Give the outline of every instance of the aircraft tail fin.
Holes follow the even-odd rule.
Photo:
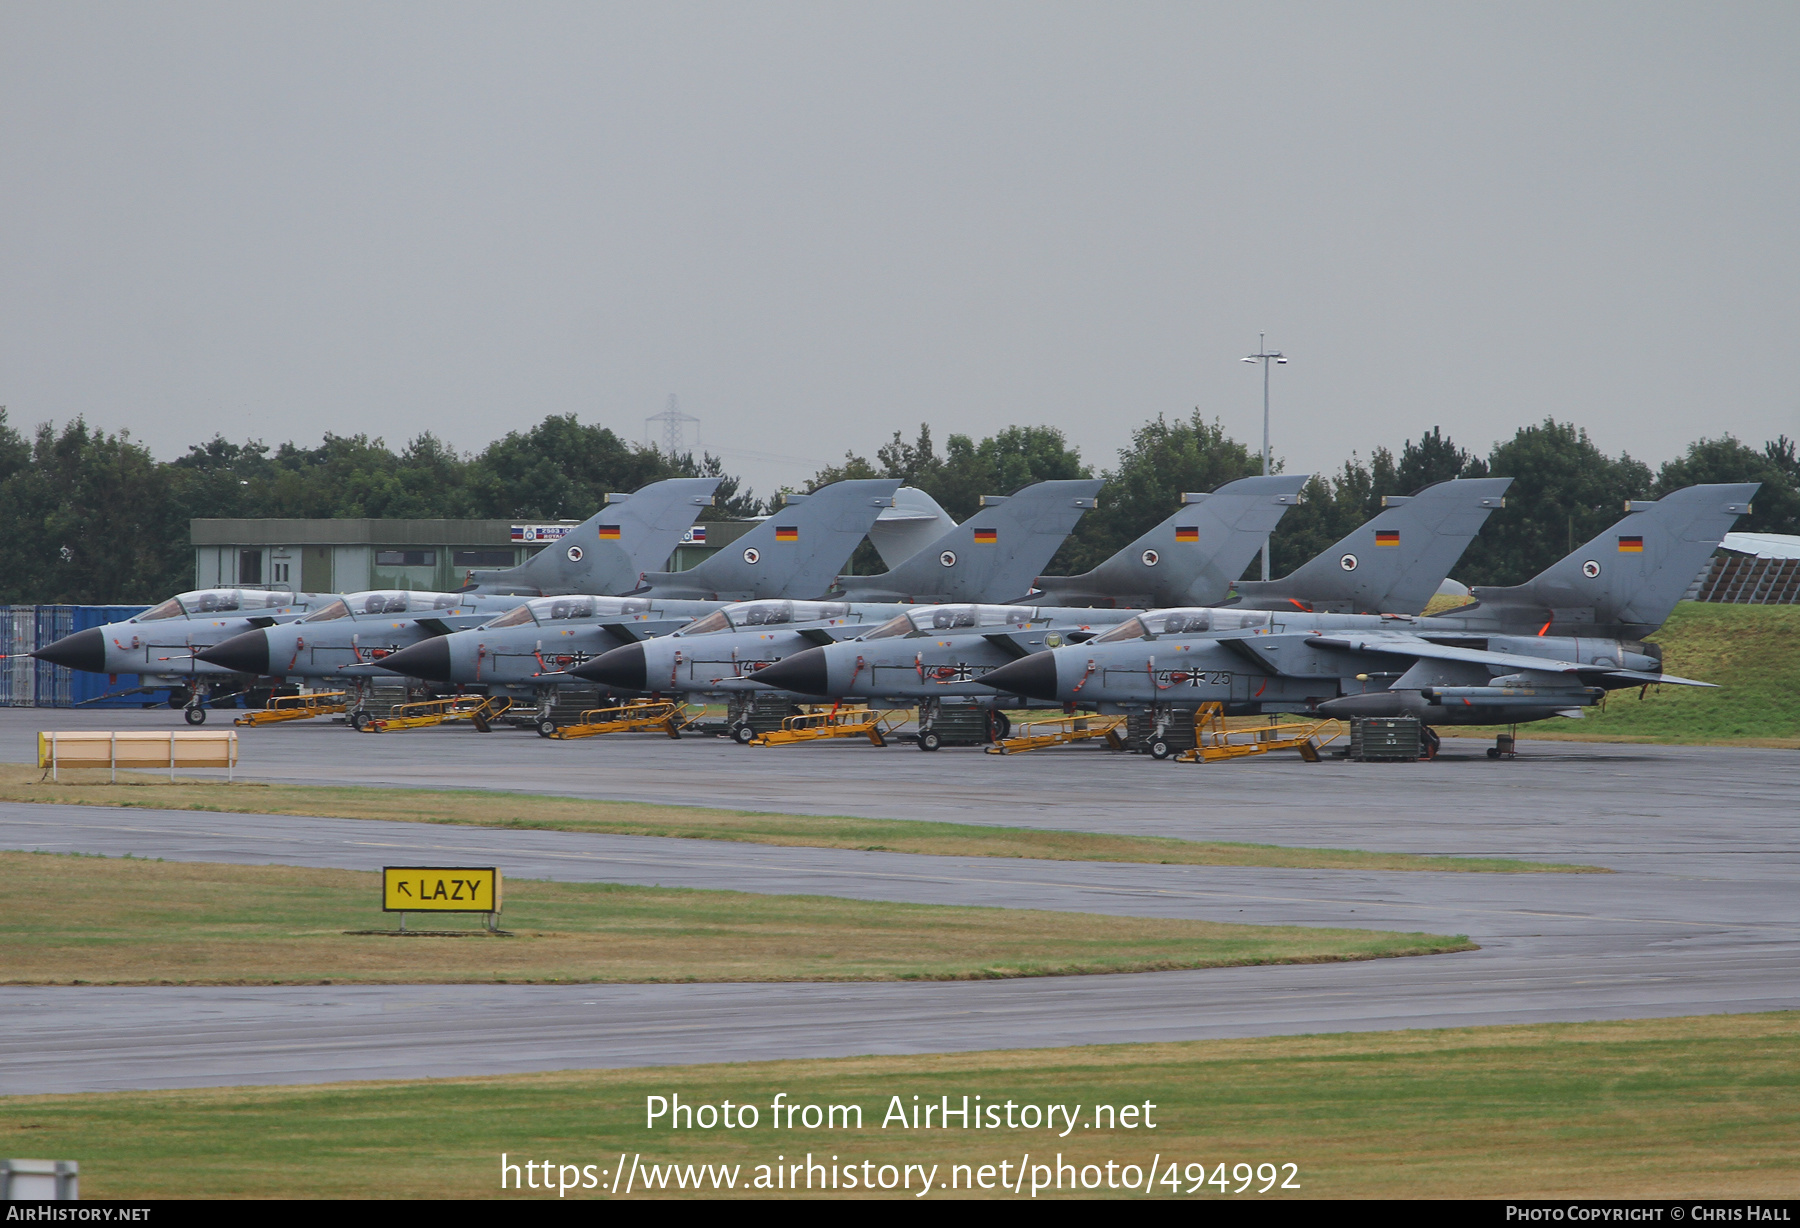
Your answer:
[[[611,595],[632,589],[645,568],[663,564],[704,507],[711,507],[718,477],[668,479],[651,484],[630,495],[609,494],[604,508],[526,561],[512,568],[470,571],[465,588],[471,591],[537,595],[588,594]]]
[[[893,507],[882,511],[868,535],[888,569],[892,570],[928,547],[948,530],[957,527],[957,522],[926,491],[903,485],[895,493]]]
[[[1558,635],[1604,634],[1631,639],[1642,638],[1662,625],[1738,517],[1747,514],[1760,483],[1696,484],[1655,500],[1630,500],[1622,520],[1520,586],[1473,588],[1477,604],[1449,612],[1469,624],[1523,627]]]
[[[881,576],[839,576],[834,594],[853,601],[989,602],[1005,600],[1026,594],[1034,577],[1046,565],[1085,511],[1093,507],[1101,479],[1041,481],[1008,497],[985,497],[982,509],[961,525],[948,530],[923,550]]]
[[[1092,606],[1149,608],[1211,604],[1225,599],[1231,587],[1304,487],[1309,474],[1283,474],[1244,478],[1224,484],[1210,494],[1183,494],[1182,505],[1173,515],[1085,574],[1066,577],[1039,577],[1036,582],[1047,603],[1062,606]]]
[[[808,495],[791,495],[783,506],[749,532],[686,572],[645,572],[641,583],[658,597],[731,600],[815,597],[829,586],[832,578],[868,533],[882,509],[890,506],[901,479],[860,479],[830,484]]]
[[[1328,549],[1278,581],[1240,581],[1237,586],[1243,608],[1290,609],[1296,606],[1323,612],[1420,614],[1490,514],[1505,504],[1503,496],[1512,478],[1451,479],[1428,486],[1413,496],[1385,498],[1383,510]]]

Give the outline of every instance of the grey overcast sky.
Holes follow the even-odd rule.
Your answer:
[[[1240,361],[1263,330],[1293,361],[1275,374],[1275,446],[1291,468],[1323,468],[1437,425],[1478,450],[1547,414],[1586,425],[1602,448],[1660,462],[1701,434],[1800,435],[1800,5],[1792,3],[830,4],[85,3],[8,0],[0,9],[0,396],[16,426],[75,417],[131,432],[164,458],[212,435],[314,444],[327,430],[405,440],[428,429],[467,451],[552,413],[572,412],[637,439],[672,391],[701,422],[701,440],[764,492],[918,424],[981,435],[1016,422],[1056,424],[1097,464],[1110,463],[1138,422],[1199,407],[1247,442],[1260,436],[1260,378]]]

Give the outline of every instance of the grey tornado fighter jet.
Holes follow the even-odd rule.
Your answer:
[[[833,600],[856,602],[918,602],[1003,601],[1027,592],[1031,582],[1073,530],[1084,511],[1093,508],[1101,479],[1038,482],[1008,497],[984,496],[982,510],[888,572],[870,576],[839,575],[827,596]]]
[[[635,587],[645,567],[663,563],[701,510],[711,505],[718,477],[670,479],[651,484],[630,495],[608,494],[604,509],[522,564],[505,570],[470,572],[471,586],[456,594],[386,590],[356,593],[309,614],[300,625],[250,629],[204,651],[202,661],[242,674],[343,682],[353,689],[352,716],[366,704],[369,670],[360,668],[431,637],[485,623],[523,603],[529,595],[571,593],[608,594]]]
[[[608,494],[603,509],[523,563],[509,569],[469,571],[464,591],[529,596],[572,594],[617,594],[637,587],[643,571],[664,564],[703,508],[711,506],[719,477],[669,479],[650,484],[631,494]]]
[[[352,716],[366,706],[370,670],[364,668],[412,644],[457,630],[486,623],[530,600],[521,596],[464,592],[452,593],[406,590],[375,590],[349,595],[293,622],[245,631],[197,654],[201,661],[240,674],[343,684],[350,688]]]
[[[1227,713],[1314,712],[1335,716],[1415,716],[1427,726],[1514,723],[1579,714],[1610,690],[1654,684],[1707,685],[1663,672],[1660,646],[1641,642],[1663,622],[1737,517],[1748,513],[1757,483],[1695,485],[1655,501],[1633,499],[1621,521],[1523,585],[1475,589],[1476,604],[1429,617],[1196,609],[1158,610],[1133,619],[1086,644],[1045,652],[994,671],[982,680],[993,689],[1049,701],[1097,706],[1102,712],[1150,711],[1158,718],[1153,754],[1176,715],[1209,701],[1222,702]]]
[[[756,682],[811,695],[917,700],[920,706],[921,749],[936,749],[940,741],[927,737],[946,700],[984,692],[986,676],[1020,658],[1090,638],[1093,630],[1119,622],[1125,615],[1096,620],[1093,610],[1045,609],[1040,618],[1016,632],[972,634],[955,630],[954,622],[918,623],[910,632],[897,621],[859,640],[809,650],[757,675]],[[1167,567],[1167,588],[1221,600],[1230,597],[1230,579],[1249,564],[1291,500],[1274,479],[1257,478],[1225,485],[1206,502],[1189,501],[1175,516],[1083,578],[1075,588],[1092,593],[1110,575],[1131,584],[1144,574],[1127,567],[1139,549],[1159,554],[1153,567]],[[1400,500],[1321,556],[1329,560],[1384,535],[1410,538],[1411,549],[1384,548],[1374,553],[1354,586],[1337,579],[1342,567],[1303,566],[1296,575],[1317,577],[1319,591],[1298,583],[1285,591],[1324,598],[1434,590],[1454,559],[1495,504],[1508,479],[1445,483],[1415,501]],[[1216,509],[1204,533],[1181,529],[1207,507]],[[1190,545],[1169,547],[1185,537],[1198,538]]]
[[[138,674],[146,687],[170,687],[172,706],[185,705],[188,724],[202,724],[206,719],[205,703],[213,687],[243,682],[236,672],[198,659],[197,653],[247,630],[291,621],[338,599],[338,595],[234,588],[216,588],[181,593],[131,618],[67,635],[31,653],[35,658],[72,669],[111,675]]]
[[[603,651],[675,630],[720,608],[717,586],[746,585],[754,598],[785,598],[827,582],[867,532],[900,483],[895,478],[835,483],[807,496],[798,496],[747,534],[686,573],[650,573],[631,599],[638,604],[617,608],[597,597],[564,599],[562,606],[535,601],[481,627],[427,640],[382,659],[379,669],[439,683],[500,688],[537,698],[540,726],[549,720],[556,689],[583,683],[567,671]]]

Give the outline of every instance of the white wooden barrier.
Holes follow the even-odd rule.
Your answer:
[[[226,768],[232,780],[238,756],[238,733],[234,730],[197,731],[172,730],[165,732],[137,731],[41,731],[39,737],[39,768],[49,768],[55,781],[60,767],[83,768],[110,767],[115,782],[118,768],[168,768],[173,781],[176,768]]]

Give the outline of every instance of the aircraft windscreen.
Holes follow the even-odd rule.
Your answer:
[[[909,614],[899,614],[860,638],[864,640],[873,640],[908,636],[914,632],[914,627]]]
[[[529,602],[520,606],[485,625],[490,628],[503,628],[530,625],[536,621]]]
[[[178,598],[171,598],[137,616],[135,621],[144,622],[183,617],[186,612]]]
[[[343,598],[330,603],[319,611],[309,614],[299,621],[306,623],[324,622],[349,617],[350,611],[347,603]]]
[[[684,627],[680,633],[684,636],[714,633],[731,630],[732,626],[723,610],[717,610]]]
[[[1148,633],[1141,615],[1130,619],[1096,637],[1090,642],[1094,644],[1121,642],[1144,638]]]

